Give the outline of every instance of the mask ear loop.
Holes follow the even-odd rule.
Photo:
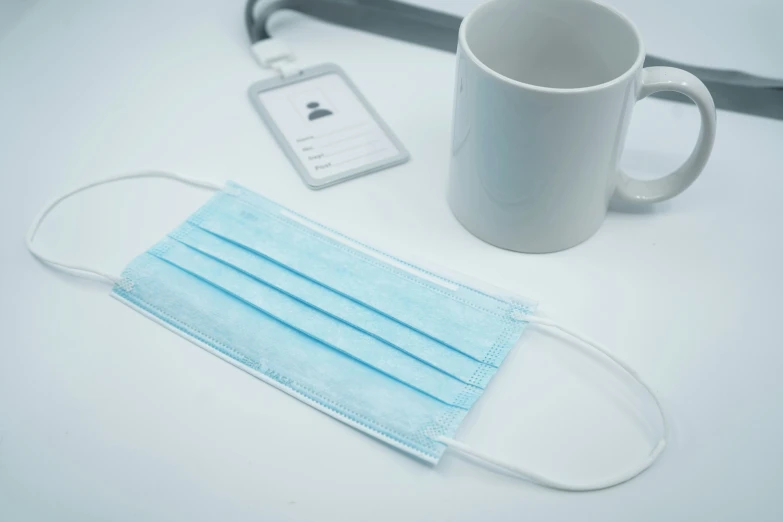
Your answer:
[[[94,276],[104,279],[114,284],[120,281],[120,277],[96,269],[81,265],[61,262],[53,259],[39,251],[34,242],[35,237],[42,223],[50,212],[63,201],[78,193],[100,185],[129,179],[142,178],[165,178],[175,180],[190,185],[213,190],[222,190],[222,185],[206,181],[194,179],[164,171],[143,171],[114,176],[90,183],[72,190],[45,205],[33,222],[26,235],[26,245],[31,254],[43,263],[71,275],[90,279]]]
[[[658,409],[662,422],[663,432],[660,440],[643,462],[634,468],[613,477],[586,484],[572,484],[546,477],[520,466],[513,465],[502,459],[496,458],[474,449],[470,446],[454,439],[442,436],[433,439],[446,445],[449,449],[466,455],[476,460],[503,470],[528,481],[550,488],[567,491],[591,491],[609,488],[631,480],[649,468],[665,449],[668,432],[668,426],[660,401],[649,385],[645,383],[638,373],[611,353],[603,346],[584,335],[551,320],[534,316],[524,316],[523,321],[557,329],[581,342],[604,355],[630,375],[649,393]]]

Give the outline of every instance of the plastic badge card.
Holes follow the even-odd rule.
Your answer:
[[[315,189],[403,163],[409,158],[408,152],[341,69],[333,64],[324,64],[304,70],[301,74],[286,78],[278,77],[261,81],[251,86],[249,93],[252,102],[307,185]]]

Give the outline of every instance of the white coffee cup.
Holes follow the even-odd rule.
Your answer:
[[[612,195],[631,204],[644,204],[669,199],[686,189],[702,171],[711,152],[717,127],[713,100],[703,83],[689,72],[669,67],[642,68],[645,54],[640,36],[634,25],[615,9],[585,0],[491,0],[469,13],[460,26],[455,93],[452,150],[448,196],[452,211],[465,228],[484,241],[511,250],[533,253],[553,252],[574,246],[592,236],[602,224]],[[634,103],[656,91],[677,91],[693,99],[701,114],[701,130],[694,151],[679,169],[660,179],[644,181],[629,177],[618,167]]]

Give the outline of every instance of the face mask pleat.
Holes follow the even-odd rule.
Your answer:
[[[334,291],[347,296],[414,329],[432,337],[479,361],[497,366],[524,326],[512,319],[513,304],[461,288],[453,291],[389,266],[371,257],[353,250],[283,217],[280,212],[274,213],[227,194],[220,194],[206,207],[189,220],[192,224],[272,260]]]
[[[296,331],[368,365],[384,374],[452,406],[466,408],[470,406],[479,395],[480,389],[464,383],[441,371],[343,323],[335,321],[325,314],[269,286],[173,240],[165,240],[149,251],[150,253],[215,286],[228,294]]]
[[[524,319],[533,306],[505,296],[499,297],[409,264],[356,242],[231,183],[160,243],[131,262],[112,291],[118,298],[239,367],[344,422],[423,459],[436,463],[445,449],[443,440],[453,436],[469,408],[474,404],[527,324]]]
[[[479,362],[394,320],[293,272],[286,268],[235,244],[228,242],[208,232],[186,223],[169,235],[180,242],[296,299],[350,326],[422,361],[433,366],[465,383],[484,388],[496,368]]]
[[[114,294],[153,316],[158,317],[177,330],[316,403],[323,410],[346,418],[360,427],[402,444],[423,458],[434,461],[440,456],[445,446],[431,441],[432,435],[453,433],[467,410],[450,406],[397,380],[380,375],[378,371],[293,329],[211,284],[194,284],[195,276],[151,254],[144,254],[133,261],[124,272],[124,283],[114,287]]]

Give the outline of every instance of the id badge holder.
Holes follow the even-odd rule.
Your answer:
[[[334,64],[323,64],[301,69],[290,67],[289,61],[286,67],[274,66],[279,75],[251,84],[249,95],[251,101],[279,144],[306,184],[314,190],[403,163],[410,158],[406,149],[341,68]]]

